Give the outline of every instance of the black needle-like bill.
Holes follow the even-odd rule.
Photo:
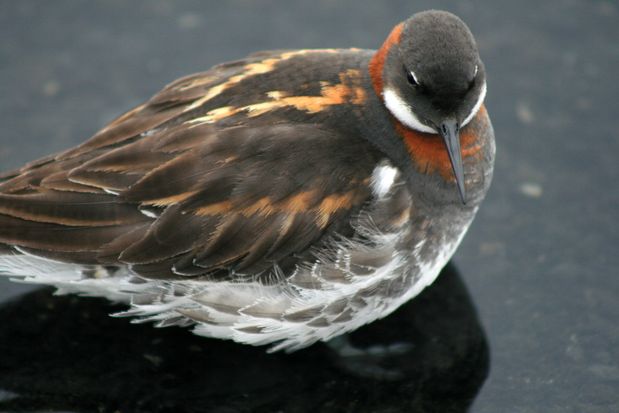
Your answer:
[[[464,173],[462,159],[459,136],[459,127],[457,121],[454,119],[445,119],[441,124],[440,129],[440,133],[443,138],[455,176],[458,189],[463,204],[466,204],[466,194],[464,182]]]

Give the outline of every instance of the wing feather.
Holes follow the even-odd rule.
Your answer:
[[[115,120],[85,143],[65,152],[42,159],[0,176],[0,249],[12,246],[24,252],[70,262],[110,265],[129,265],[135,273],[147,277],[230,276],[235,273],[258,274],[276,266],[288,265],[330,236],[350,230],[349,220],[371,196],[369,181],[378,156],[369,143],[295,118],[294,122],[281,118],[258,122],[246,113],[233,124],[192,120],[214,109],[197,105],[251,76],[271,70],[278,60],[276,52],[252,56],[247,59],[218,66],[209,71],[186,77],[171,84],[147,102]]]

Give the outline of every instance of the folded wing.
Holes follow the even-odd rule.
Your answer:
[[[169,277],[240,273],[256,274],[278,265],[286,266],[324,237],[349,230],[346,218],[358,211],[369,196],[368,184],[372,165],[371,156],[362,145],[356,150],[341,150],[350,141],[311,125],[242,126],[220,129],[212,125],[201,125],[189,128],[183,125],[172,126],[114,148],[105,147],[31,166],[8,178],[0,186],[0,242],[15,247],[22,252],[77,263],[110,265],[129,264],[136,273],[149,277]]]

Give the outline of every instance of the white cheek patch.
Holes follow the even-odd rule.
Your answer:
[[[384,91],[383,95],[386,106],[393,115],[403,124],[412,129],[422,132],[435,134],[438,132],[431,127],[422,123],[414,113],[412,109],[394,90],[388,88]],[[487,84],[484,82],[477,100],[471,111],[464,120],[460,126],[461,128],[468,124],[475,116],[478,112],[485,99],[487,91]]]
[[[386,106],[393,115],[402,123],[412,129],[422,132],[436,134],[436,130],[422,123],[414,113],[412,109],[394,90],[388,88],[384,90],[383,96]]]
[[[478,112],[485,98],[487,90],[487,86],[485,82],[483,83],[478,99],[475,104],[468,116],[465,118],[460,127],[463,127],[471,121]]]

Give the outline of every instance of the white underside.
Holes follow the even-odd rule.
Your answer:
[[[103,268],[89,267],[89,277],[83,275],[84,266],[57,262],[30,255],[0,255],[0,273],[27,283],[47,284],[57,287],[57,294],[76,293],[81,295],[103,297],[119,302],[130,303],[131,309],[119,315],[136,317],[135,322],[154,321],[157,326],[182,325],[194,325],[193,332],[199,335],[227,339],[254,345],[271,344],[270,351],[294,351],[320,340],[325,341],[387,315],[412,298],[433,282],[456,249],[467,228],[463,228],[456,239],[445,240],[443,248],[428,260],[422,260],[420,252],[424,246],[425,239],[411,249],[401,250],[400,242],[411,228],[406,224],[400,232],[385,233],[372,226],[369,218],[358,229],[371,241],[363,243],[344,240],[334,241],[329,250],[316,253],[316,260],[299,266],[293,275],[286,278],[275,268],[272,275],[281,281],[269,286],[254,281],[234,282],[181,280],[132,282],[135,278],[129,268],[109,274]],[[391,189],[395,176],[389,166],[375,170],[373,187],[377,196],[385,196]],[[413,280],[401,291],[397,289],[404,279]],[[367,257],[373,257],[374,267],[367,266]]]
[[[0,273],[19,278],[21,282],[54,285],[58,294],[75,293],[86,296],[104,297],[117,302],[131,303],[133,308],[121,315],[141,317],[135,321],[155,321],[159,326],[195,324],[194,333],[205,336],[234,340],[238,342],[256,345],[276,343],[270,350],[297,350],[320,340],[326,340],[388,315],[404,303],[417,295],[434,281],[455,250],[459,240],[447,245],[429,262],[419,262],[414,267],[404,254],[394,251],[391,258],[382,266],[367,274],[357,275],[345,268],[351,264],[345,260],[348,254],[344,248],[339,255],[342,261],[338,263],[316,263],[309,268],[299,270],[302,275],[292,277],[290,282],[275,286],[265,286],[256,282],[236,283],[228,282],[168,281],[152,281],[136,284],[130,282],[132,275],[128,270],[104,278],[86,278],[82,276],[82,266],[58,263],[37,257],[18,255],[0,257]],[[387,279],[395,282],[407,272],[413,271],[418,278],[403,295],[362,299],[363,305],[354,305],[349,302],[338,312],[314,316],[300,322],[287,320],[285,316],[315,308],[321,311],[339,300],[351,300],[360,291],[370,289]],[[348,279],[347,283],[331,282],[320,272],[339,270]],[[378,249],[391,250],[398,236],[386,236]],[[320,289],[304,288],[294,277],[313,280]],[[353,318],[341,324],[336,321],[337,317],[349,310]],[[311,321],[323,317],[326,321],[325,326],[311,326]],[[423,246],[422,242],[411,252],[414,257]],[[243,330],[260,328],[260,333]],[[208,322],[200,322],[200,317]]]

